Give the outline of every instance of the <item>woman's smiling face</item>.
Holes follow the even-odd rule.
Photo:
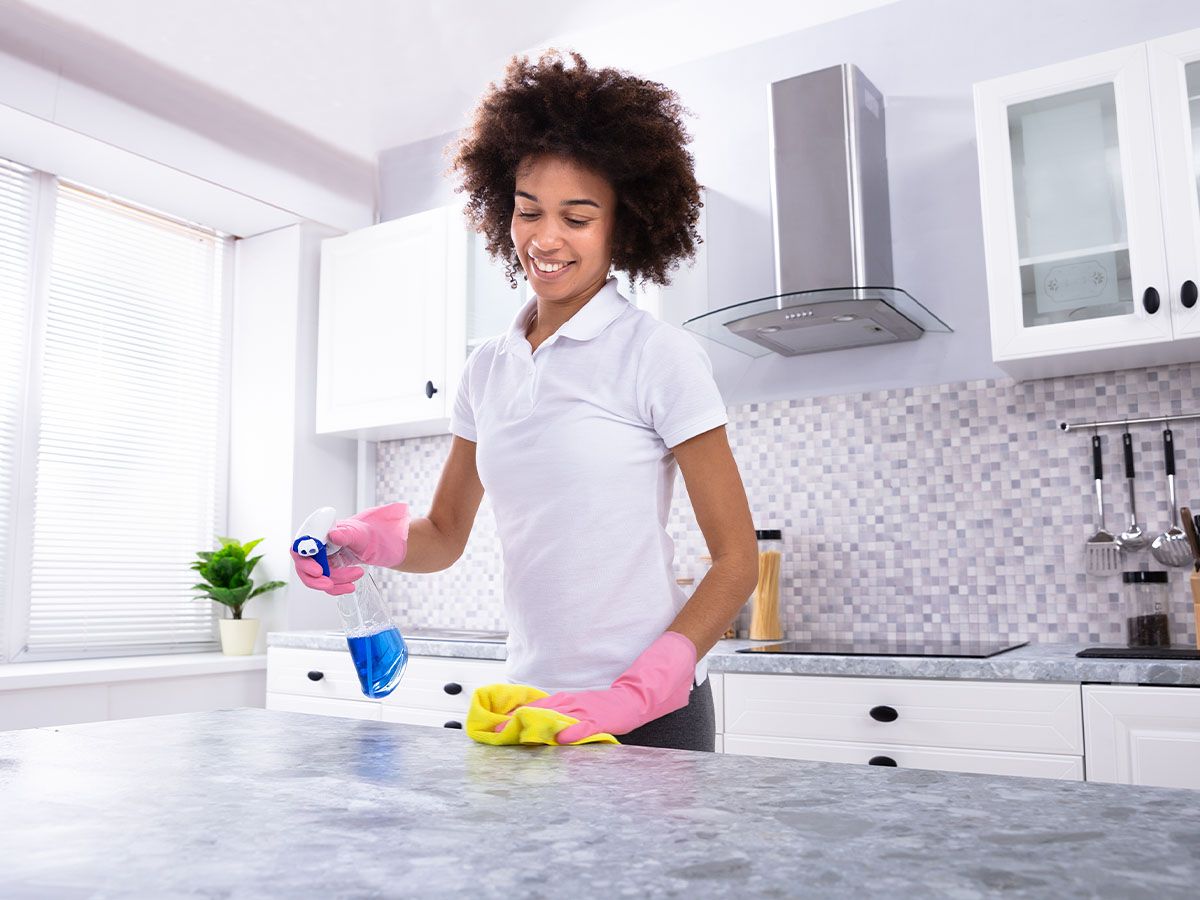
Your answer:
[[[511,236],[522,266],[538,297],[548,301],[570,302],[588,299],[606,283],[611,264],[616,205],[615,190],[604,177],[562,156],[541,155],[524,158],[517,170]],[[554,268],[554,264],[562,265],[557,271],[545,271],[545,267]],[[540,269],[535,260],[545,264]]]

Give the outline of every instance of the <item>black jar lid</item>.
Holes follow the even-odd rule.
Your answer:
[[[1128,571],[1123,573],[1123,581],[1127,584],[1166,584],[1168,581],[1168,573],[1165,571]]]
[[[778,529],[769,529],[765,530],[755,530],[757,540],[782,540],[782,532]]]

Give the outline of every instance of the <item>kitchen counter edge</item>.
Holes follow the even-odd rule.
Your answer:
[[[889,678],[1131,684],[1200,686],[1200,660],[1106,659],[1078,658],[1074,655],[1087,645],[1074,642],[1031,644],[988,658],[962,658],[757,654],[736,653],[738,649],[772,641],[721,640],[708,655],[710,673],[781,674]],[[506,647],[499,643],[463,641],[440,641],[406,638],[411,654],[420,656],[504,660]],[[346,642],[342,636],[316,631],[271,632],[266,639],[269,647],[346,651]]]

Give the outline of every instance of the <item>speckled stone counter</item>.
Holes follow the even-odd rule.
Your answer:
[[[889,677],[970,680],[1032,681],[1045,682],[1179,685],[1200,685],[1200,661],[1077,658],[1074,654],[1088,645],[1072,643],[1032,644],[985,659],[808,655],[745,654],[736,652],[739,648],[771,642],[740,640],[720,641],[708,655],[710,672],[823,675],[885,678]],[[455,641],[429,641],[409,639],[411,652],[418,655],[495,659],[505,659],[504,644]],[[343,636],[324,632],[273,632],[268,637],[268,645],[314,649],[346,650]]]
[[[618,746],[499,748],[474,744],[462,732],[260,710],[239,709],[0,733],[0,897],[150,897],[657,897],[802,896],[844,897],[1009,896],[1194,897],[1200,874],[1200,809],[1192,791],[818,763]]]

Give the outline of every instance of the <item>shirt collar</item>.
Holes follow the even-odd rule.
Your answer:
[[[586,341],[596,337],[624,311],[630,302],[618,292],[616,276],[610,276],[598,292],[569,319],[558,328],[554,335],[581,341]],[[500,349],[503,353],[513,343],[525,339],[527,327],[536,309],[537,299],[534,295],[518,312],[503,339]]]

